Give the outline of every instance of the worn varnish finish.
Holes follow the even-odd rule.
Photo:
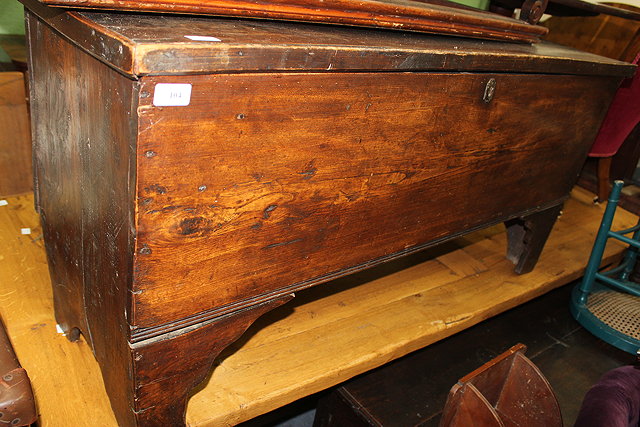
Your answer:
[[[632,75],[633,66],[605,59],[599,56],[544,43],[530,45],[476,40],[367,29],[336,27],[294,23],[283,23],[234,19],[211,19],[196,17],[177,18],[165,15],[116,14],[81,12],[66,13],[58,9],[47,8],[35,0],[21,0],[30,10],[46,20],[49,25],[95,57],[124,73],[132,77],[150,74],[179,74],[236,71],[361,71],[365,70],[414,71],[490,71],[596,75]],[[184,35],[215,37],[221,41],[192,41]]]
[[[510,221],[510,255],[522,273],[534,266],[561,204],[565,200],[619,80],[634,69],[627,64],[578,54],[570,77],[573,52],[534,47],[515,53],[501,44],[488,44],[485,58],[476,62],[469,53],[452,71],[446,58],[459,59],[458,42],[439,40],[440,68],[380,60],[387,52],[366,55],[366,39],[360,31],[338,45],[322,44],[306,26],[291,25],[291,38],[346,59],[348,71],[305,72],[304,56],[285,61],[290,72],[273,72],[268,63],[251,73],[234,61],[205,61],[212,53],[181,41],[167,41],[161,37],[196,20],[163,17],[165,25],[151,32],[139,17],[141,32],[154,37],[137,43],[132,19],[124,28],[117,25],[122,16],[55,12],[36,4],[28,16],[34,126],[37,206],[41,215],[53,285],[57,320],[74,339],[80,330],[95,351],[116,416],[122,425],[178,424],[183,418],[188,391],[205,376],[215,356],[237,338],[261,314],[291,298],[291,293],[502,221]],[[187,83],[193,86],[188,107],[155,107],[152,102],[157,83]],[[169,67],[164,75],[130,74],[154,59],[143,52],[154,44],[161,45],[170,61],[150,68],[184,63],[183,68]],[[427,36],[416,35],[402,39],[400,58],[415,52],[430,56],[422,47]],[[478,73],[493,54],[501,57],[493,73]],[[287,50],[271,41],[254,51],[265,53]],[[190,61],[204,68],[199,75],[176,75],[181,70],[195,70]],[[545,65],[546,75],[527,73],[537,61]],[[261,33],[278,32],[284,24],[261,25]],[[217,28],[219,21],[198,19],[198,25]],[[228,46],[218,46],[213,54],[223,55]]]
[[[617,81],[604,78],[561,76],[426,74],[293,74],[276,74],[158,77],[144,79],[140,93],[152,93],[156,83],[192,83],[191,104],[176,115],[176,107],[152,108],[150,96],[140,100],[138,154],[138,228],[134,307],[130,323],[139,329],[160,326],[169,318],[178,319],[245,300],[257,294],[303,288],[359,266],[367,265],[465,230],[523,214],[533,208],[557,206],[567,194],[589,146],[585,143],[599,128],[596,120],[566,129],[568,123],[580,123],[584,113],[600,118],[606,104],[598,102],[614,91]],[[494,100],[488,103],[482,100],[486,83],[493,78],[498,82]],[[556,208],[539,234],[542,245],[558,212]],[[532,115],[545,126],[527,127],[527,121]],[[535,89],[541,100],[521,103]],[[528,251],[540,252],[530,239],[526,238]],[[195,302],[187,287],[202,297]],[[188,163],[194,172],[181,174]],[[508,189],[529,188],[522,194]],[[521,257],[512,250],[514,262]]]
[[[34,143],[34,159],[37,205],[41,218],[52,280],[56,319],[73,340],[80,331],[91,345],[99,362],[109,368],[105,370],[105,382],[108,388],[118,390],[118,396],[132,395],[132,390],[126,374],[131,371],[130,351],[127,340],[129,329],[125,315],[130,303],[129,292],[131,280],[134,230],[135,164],[135,110],[137,102],[137,87],[134,82],[75,48],[67,41],[44,29],[41,22],[29,16],[27,26],[30,48],[31,90]],[[115,411],[122,417],[130,413],[131,403],[120,397],[112,400]]]
[[[514,19],[464,7],[446,1],[368,0],[345,0],[326,2],[322,0],[273,0],[266,2],[257,2],[249,0],[210,0],[195,2],[191,0],[144,0],[42,0],[43,3],[60,6],[108,9],[198,14],[274,19],[397,29],[442,34],[450,34],[469,37],[526,42],[537,41],[539,36],[546,34],[547,30],[543,27],[530,25]]]
[[[592,203],[592,195],[580,189],[568,200],[537,266],[530,274],[514,275],[512,265],[504,256],[505,232],[501,225],[481,230],[429,250],[298,293],[295,300],[260,318],[240,340],[228,347],[217,361],[211,377],[198,387],[188,403],[187,420],[189,425],[203,427],[234,425],[297,399],[327,388],[443,338],[573,280],[582,274],[604,207]],[[0,312],[18,357],[32,379],[41,424],[52,427],[83,426],[117,426],[94,354],[83,337],[73,343],[55,332],[51,285],[39,220],[33,209],[33,197],[26,195],[8,198],[9,205],[0,207],[0,238],[4,244],[0,249],[0,276],[4,278]],[[610,264],[620,258],[624,244],[612,241],[607,247],[603,263]],[[620,209],[614,223],[616,229],[628,228],[637,222],[637,217]],[[477,366],[474,356],[467,360],[468,371]],[[20,227],[31,227],[32,235],[21,235]],[[451,378],[442,388],[444,392],[463,371]],[[493,347],[503,348],[512,342],[497,341]],[[546,337],[536,347],[541,348],[552,338]]]
[[[141,425],[182,425],[184,421],[187,398],[193,388],[201,382],[209,373],[212,363],[222,350],[237,339],[259,316],[294,298],[292,294],[281,298],[258,304],[248,309],[239,311],[205,323],[181,332],[176,337],[171,336],[132,346],[135,374],[134,412],[138,412],[136,420]],[[185,370],[185,361],[189,368]],[[169,353],[170,359],[166,360]]]
[[[538,256],[546,242],[546,239],[562,209],[562,205],[558,205],[553,208],[551,208],[525,216],[515,218],[505,222],[508,239],[507,258],[516,265],[515,270],[519,274],[531,272],[538,260]]]

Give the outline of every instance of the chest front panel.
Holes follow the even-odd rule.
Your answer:
[[[300,288],[353,268],[562,199],[568,193],[600,122],[616,81],[601,77],[443,73],[276,73],[158,77],[143,78],[139,112],[137,159],[138,178],[137,237],[132,324],[143,329],[289,287]],[[160,107],[152,105],[157,83],[192,84],[189,105]]]

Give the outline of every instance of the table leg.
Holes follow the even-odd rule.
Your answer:
[[[215,359],[221,351],[241,336],[258,317],[292,299],[294,295],[288,295],[282,298],[270,301],[215,319],[180,332],[170,333],[132,345],[131,358],[134,385],[132,408],[133,415],[117,416],[119,421],[135,419],[135,426],[185,426],[185,412],[189,394],[194,387],[206,378]]]
[[[508,245],[507,252],[507,258],[516,265],[515,270],[516,274],[522,274],[530,272],[535,266],[550,233],[562,208],[561,204],[539,212],[506,221]]]

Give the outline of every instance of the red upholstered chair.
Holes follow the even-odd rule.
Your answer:
[[[640,73],[637,69],[635,75],[623,81],[611,105],[590,151],[589,156],[598,158],[598,200],[602,201],[607,199],[610,190],[609,179],[612,156],[616,154],[622,144],[640,121]],[[640,51],[633,63],[638,64],[640,60]]]

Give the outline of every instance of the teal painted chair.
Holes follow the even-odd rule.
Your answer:
[[[637,354],[640,349],[640,284],[630,280],[640,249],[640,220],[635,227],[620,231],[611,231],[611,227],[623,185],[623,181],[616,181],[613,186],[582,282],[573,289],[570,306],[573,316],[583,327],[601,339],[629,353]],[[605,272],[598,272],[606,243],[611,238],[619,240],[629,245],[620,265]]]

